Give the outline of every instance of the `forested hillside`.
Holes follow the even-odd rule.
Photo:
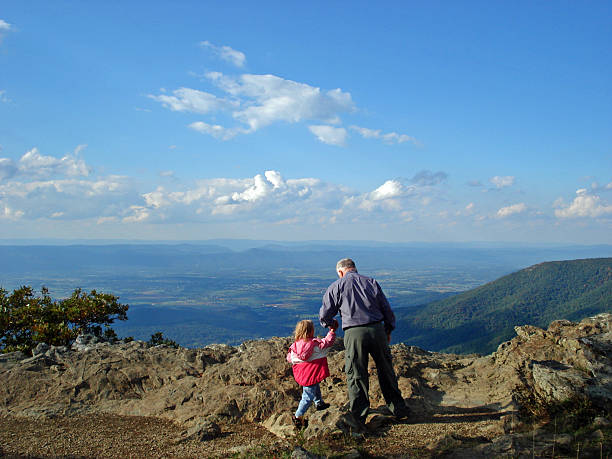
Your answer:
[[[513,326],[527,324],[545,327],[552,321],[558,319],[577,320],[601,312],[612,310],[612,258],[599,258],[542,263],[511,274],[472,290],[398,314],[399,327],[395,338],[430,350],[442,350],[452,352],[469,352],[490,353],[502,342],[514,336]]]

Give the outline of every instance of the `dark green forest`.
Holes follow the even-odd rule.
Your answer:
[[[612,257],[541,263],[511,274],[472,290],[422,306],[398,314],[398,332],[395,339],[430,350],[465,353],[489,353],[494,351],[500,343],[514,337],[514,326],[528,324],[545,328],[553,321],[559,319],[578,320],[598,313],[612,311]]]

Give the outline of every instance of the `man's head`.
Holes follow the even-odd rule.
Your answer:
[[[338,261],[336,266],[336,270],[339,277],[343,277],[347,272],[352,271],[356,271],[356,267],[354,261],[349,258],[345,258]]]

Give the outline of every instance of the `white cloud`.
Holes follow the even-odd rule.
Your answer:
[[[571,204],[565,205],[562,200],[557,200],[555,203],[555,207],[561,207],[555,210],[555,215],[560,218],[598,217],[610,214],[612,214],[612,205],[601,204],[600,196],[589,194],[586,189],[580,189],[576,191],[576,196]]]
[[[5,34],[13,30],[13,26],[7,22],[2,19],[0,19],[0,45],[5,35]]]
[[[246,62],[246,58],[245,54],[232,48],[228,46],[217,46],[213,44],[208,41],[203,41],[199,44],[203,47],[211,50],[214,54],[218,55],[221,59],[232,64],[237,67],[244,67]]]
[[[217,97],[213,94],[189,88],[182,87],[173,91],[171,96],[163,94],[161,95],[148,95],[148,97],[161,103],[165,107],[173,111],[189,112],[205,114],[211,112],[227,109],[236,105],[233,102]]]
[[[233,115],[236,119],[248,125],[252,131],[279,121],[294,123],[306,120],[328,120],[336,118],[340,112],[352,111],[354,107],[350,94],[337,89],[322,92],[320,88],[270,75],[262,75],[244,74],[237,78],[227,77],[218,73],[209,73],[209,78],[223,90],[234,96],[247,98],[242,105],[246,105],[245,109],[235,111]]]
[[[370,198],[375,201],[394,198],[402,196],[405,192],[404,186],[397,180],[388,180],[379,187],[370,193]]]
[[[223,178],[200,180],[194,188],[178,191],[167,190],[161,187],[152,192],[142,195],[152,219],[182,221],[197,221],[254,219],[275,222],[294,218],[307,219],[317,215],[326,214],[341,206],[342,197],[345,193],[342,189],[314,178],[306,178],[285,180],[278,171],[269,170],[252,178],[242,179],[229,179]]]
[[[45,156],[40,154],[36,147],[24,154],[18,163],[19,175],[46,176],[56,175],[75,176],[89,176],[90,170],[84,161],[76,156],[82,150],[83,146],[78,146],[75,150],[75,156],[67,155],[61,158],[57,158],[52,156]]]
[[[145,221],[149,218],[150,214],[147,208],[142,206],[137,206],[135,205],[130,207],[131,214],[123,218],[122,221],[126,223],[137,223]]]
[[[385,143],[390,144],[400,144],[406,142],[410,142],[416,145],[420,145],[419,141],[413,137],[405,134],[399,134],[395,132],[386,133],[382,133],[381,129],[375,130],[363,127],[353,125],[349,127],[355,131],[359,133],[362,137],[368,139],[372,138],[381,140]]]
[[[17,174],[18,168],[15,163],[11,159],[7,158],[0,158],[0,181],[6,179],[11,178]]]
[[[267,126],[278,122],[295,123],[312,120],[335,124],[340,122],[339,114],[352,111],[355,107],[350,94],[338,89],[323,91],[320,88],[270,75],[261,75],[245,74],[238,76],[227,76],[219,72],[207,72],[206,78],[229,97],[218,97],[210,93],[184,87],[173,91],[172,95],[161,94],[147,96],[173,111],[184,111],[207,114],[225,111],[241,126],[227,127],[202,121],[191,123],[188,127],[226,141],[239,134],[249,134]],[[331,136],[325,135],[320,138],[329,140]],[[336,131],[337,142],[341,131]]]
[[[68,221],[86,218],[102,218],[122,215],[129,206],[142,202],[142,197],[135,192],[129,179],[119,176],[91,177],[92,172],[89,166],[77,156],[86,146],[78,145],[72,154],[58,157],[43,155],[35,148],[27,152],[17,161],[6,158],[0,158],[0,217],[14,219],[18,218],[32,220],[43,218],[59,219]]]
[[[237,128],[226,128],[220,125],[213,125],[200,121],[189,124],[189,127],[194,130],[203,134],[207,134],[218,139],[223,140],[228,140],[232,138],[241,133],[246,133],[245,129]]]
[[[605,188],[609,190],[610,189],[612,189],[612,182],[611,182],[607,184]]]
[[[499,189],[511,186],[513,185],[515,181],[515,177],[513,176],[495,176],[490,179],[490,183],[492,183],[495,187]]]
[[[346,141],[347,133],[346,129],[342,128],[337,128],[332,126],[326,125],[310,125],[309,129],[317,138],[321,142],[326,144],[340,146],[344,146]]]
[[[20,210],[16,210],[11,208],[7,206],[2,206],[4,207],[0,207],[0,220],[4,219],[9,220],[16,220],[20,219],[24,216],[24,212]]]
[[[527,210],[527,206],[523,203],[519,203],[505,207],[503,207],[498,210],[497,215],[500,218],[505,218],[515,214],[519,214],[524,212]]]
[[[33,178],[56,176],[65,176],[72,177],[89,175],[90,169],[82,159],[78,158],[78,154],[85,146],[80,144],[75,150],[73,155],[66,155],[61,158],[41,155],[36,147],[26,153],[16,162],[8,158],[0,158],[0,180],[7,180],[17,176],[21,176]]]

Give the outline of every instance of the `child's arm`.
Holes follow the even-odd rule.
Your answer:
[[[325,338],[321,339],[316,339],[317,345],[320,349],[324,349],[329,347],[332,346],[334,342],[336,337],[335,330],[331,329],[330,329]]]

